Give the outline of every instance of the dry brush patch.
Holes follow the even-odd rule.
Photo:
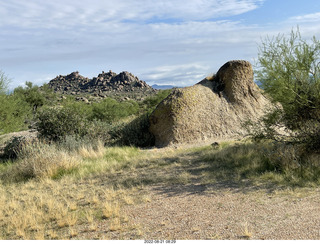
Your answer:
[[[69,172],[60,172],[59,178],[49,174],[31,178],[27,181],[4,181],[0,186],[0,205],[4,206],[0,211],[0,238],[5,239],[139,239],[145,236],[144,226],[133,223],[123,209],[141,204],[150,204],[153,200],[147,192],[149,186],[163,186],[177,188],[180,194],[189,193],[194,187],[210,189],[211,186],[230,188],[230,182],[237,183],[237,188],[256,187],[263,189],[268,189],[270,182],[281,185],[285,180],[286,175],[268,169],[260,149],[261,145],[255,145],[251,143],[230,143],[194,148],[173,148],[142,150],[133,147],[93,148],[87,147],[81,154],[78,150],[76,155],[79,159],[77,166]],[[249,239],[253,233],[249,222],[243,226],[242,236]],[[279,177],[278,183],[274,178]]]
[[[145,194],[141,194],[141,189],[129,184],[124,188],[118,183],[127,177],[122,178],[121,174],[126,175],[126,171],[146,167],[150,159],[156,160],[160,155],[152,156],[148,153],[142,153],[139,149],[130,147],[116,148],[105,148],[101,145],[97,147],[81,147],[77,153],[62,150],[53,145],[38,145],[32,148],[21,158],[16,162],[4,168],[1,174],[2,182],[0,186],[0,205],[4,206],[0,211],[0,235],[2,239],[62,239],[113,238],[121,236],[121,232],[132,231],[132,237],[141,235],[141,231],[137,230],[138,227],[132,226],[122,209],[126,205],[132,205],[138,202],[149,202],[150,198]],[[70,169],[66,167],[73,158],[77,159]],[[118,180],[113,182],[113,176],[118,176]],[[73,170],[68,174],[67,169]],[[56,178],[57,174],[61,176]]]
[[[128,189],[114,188],[112,184],[105,185],[99,178],[99,174],[106,174],[113,171],[121,171],[123,167],[127,167],[130,157],[138,152],[137,149],[125,148],[121,151],[119,148],[107,149],[98,143],[94,148],[90,146],[80,148],[75,152],[66,151],[53,145],[39,144],[24,151],[24,155],[16,162],[4,167],[1,173],[0,192],[0,205],[4,207],[0,211],[0,238],[5,239],[70,239],[74,238],[85,239],[93,233],[98,231],[98,222],[105,221],[109,226],[101,232],[120,232],[129,226],[127,216],[121,211],[124,205],[134,204],[140,196],[134,196],[135,188]]]
[[[103,221],[109,226],[101,232],[105,233],[119,231],[124,231],[129,228],[128,219],[122,210],[123,206],[141,201],[134,193],[138,189],[117,189],[107,188],[103,185],[95,184],[97,182],[83,181],[75,181],[71,178],[65,178],[62,180],[56,181],[49,179],[44,180],[40,182],[35,180],[29,181],[28,183],[15,185],[1,185],[1,191],[0,204],[2,207],[0,211],[0,235],[2,239],[70,239],[74,238],[85,239],[98,229],[99,223]]]
[[[2,175],[2,179],[13,182],[24,181],[33,178],[50,178],[55,176],[62,171],[67,171],[79,166],[82,160],[82,159],[78,154],[69,152],[64,150],[59,150],[54,144],[52,145],[40,142],[29,145],[25,145],[21,152],[19,153],[17,161],[15,162],[7,168]]]

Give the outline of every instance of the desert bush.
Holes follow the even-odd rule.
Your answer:
[[[229,180],[240,181],[243,179],[248,179],[254,181],[266,183],[271,185],[275,183],[279,185],[300,186],[319,184],[320,170],[320,155],[306,153],[301,145],[283,143],[283,142],[264,142],[258,143],[243,143],[230,145],[224,148],[216,149],[208,149],[203,151],[200,160],[208,165],[205,169],[205,174],[209,181],[216,180]]]
[[[82,137],[86,134],[88,126],[88,120],[80,115],[77,111],[67,107],[66,108],[62,107],[53,107],[51,108],[46,108],[41,110],[38,114],[38,122],[36,126],[39,133],[40,137],[48,139],[48,140],[57,141],[62,139],[68,135],[72,135]]]
[[[120,145],[132,146],[143,147],[154,146],[155,142],[155,138],[154,137],[149,131],[149,118],[148,114],[144,114],[137,117],[130,122],[117,125],[111,130],[110,131],[111,138],[113,139],[115,144]]]
[[[318,120],[310,120],[306,121],[297,133],[299,140],[298,142],[302,143],[302,144],[306,146],[304,147],[306,152],[310,153],[315,152],[320,153],[320,119]]]
[[[94,107],[90,104],[87,104],[81,101],[75,101],[73,97],[67,97],[67,99],[63,100],[61,104],[65,109],[73,110],[77,113],[82,117],[87,118],[91,118],[92,116],[92,107]]]
[[[290,137],[287,137],[288,134],[284,134],[282,141],[288,141],[300,144],[305,144],[307,149],[320,150],[319,123],[320,125],[320,68],[319,64],[320,58],[320,42],[314,37],[309,41],[303,40],[298,29],[296,31],[292,31],[290,36],[278,35],[277,37],[265,39],[259,49],[258,61],[259,68],[256,72],[257,80],[259,80],[263,89],[277,106],[263,118],[262,125],[266,129],[260,135],[272,139],[276,132],[272,128],[281,124],[291,130]],[[278,135],[278,140],[282,139]]]
[[[110,122],[116,121],[122,118],[138,113],[139,109],[138,103],[133,101],[119,102],[111,98],[106,98],[101,102],[92,104],[92,114],[90,118],[92,120],[98,120],[107,122],[112,123]]]
[[[82,147],[85,145],[89,145],[92,141],[85,138],[79,138],[72,135],[68,135],[63,138],[63,139],[56,143],[57,147],[62,150],[65,150],[69,152],[76,152]]]
[[[28,103],[31,108],[32,106],[33,111],[36,111],[38,107],[40,107],[44,105],[46,101],[44,94],[40,92],[40,90],[38,86],[33,84],[32,82],[26,82],[25,85],[27,86],[23,87],[20,86],[14,89],[14,95],[21,98],[23,100]]]
[[[50,141],[59,141],[63,142],[67,137],[73,137],[77,140],[84,140],[91,143],[95,140],[99,140],[106,141],[110,139],[109,131],[111,127],[110,123],[95,120],[91,121],[75,109],[71,107],[67,106],[68,107],[62,107],[50,108],[44,109],[38,113],[38,122],[36,126],[40,137],[46,139]]]
[[[52,88],[50,88],[49,84],[44,84],[40,87],[39,88],[40,92],[42,93],[45,98],[45,104],[53,104],[57,103],[57,99],[59,95],[57,92],[56,94]]]
[[[87,138],[85,139],[90,140],[94,145],[94,141],[100,140],[105,141],[106,141],[110,140],[111,136],[110,135],[110,131],[112,127],[112,126],[110,123],[102,121],[95,120],[88,122],[88,126],[86,129],[86,133],[84,137],[82,138]]]
[[[4,152],[3,153],[3,157],[9,159],[14,159],[18,157],[18,156],[26,146],[30,146],[38,141],[36,135],[34,134],[27,136],[16,136],[12,137],[9,141],[5,142]]]
[[[26,121],[32,114],[30,106],[25,102],[18,97],[12,95],[0,94],[0,134],[4,134],[16,131],[27,129],[27,124],[25,123]]]
[[[85,147],[89,149],[100,151],[103,146],[104,148],[105,141],[98,138],[93,139],[88,137],[80,138],[70,135],[69,135],[64,138],[58,142],[56,144],[57,148],[63,150],[65,150],[72,153],[77,152],[78,152]]]
[[[8,84],[10,83],[10,79],[6,76],[4,72],[0,70],[0,94],[5,94],[8,88]]]
[[[168,89],[166,90],[160,90],[156,95],[148,97],[147,98],[143,100],[142,105],[144,111],[149,112],[149,113],[153,111],[158,104],[163,100],[171,93],[172,89]]]
[[[262,148],[260,151],[263,158],[264,173],[268,171],[277,173],[282,176],[283,180],[287,183],[291,184],[292,186],[297,185],[303,186],[312,183],[318,184],[320,175],[320,155],[314,154],[306,153],[305,149],[303,145],[295,144],[289,144],[281,142],[275,142],[266,147]]]
[[[26,181],[35,178],[39,179],[50,178],[54,179],[59,178],[67,174],[76,174],[79,170],[83,173],[87,174],[93,170],[99,170],[98,167],[103,168],[106,163],[91,163],[92,161],[100,158],[102,159],[106,153],[106,149],[104,145],[104,141],[98,140],[90,141],[69,136],[63,141],[55,142],[48,142],[37,140],[32,143],[23,144],[17,154],[15,160],[6,161],[3,168],[0,173],[0,179],[4,182],[8,183]]]
[[[75,153],[71,153],[64,150],[58,149],[55,144],[49,144],[41,142],[37,142],[32,144],[27,144],[19,151],[18,156],[18,161],[12,165],[5,173],[2,177],[6,180],[13,181],[22,181],[27,180],[31,178],[50,178],[55,177],[60,174],[66,171],[71,170],[77,167],[81,162],[81,157]]]
[[[144,112],[142,113],[129,122],[121,123],[114,123],[112,127],[109,132],[110,136],[110,141],[112,144],[129,146],[144,147],[149,147],[155,145],[155,139],[153,134],[149,132],[149,116],[150,114],[160,102],[170,94],[171,90],[161,90],[155,95],[147,98],[140,104],[140,108]]]

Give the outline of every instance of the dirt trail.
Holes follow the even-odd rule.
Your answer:
[[[141,227],[143,239],[257,239],[320,239],[320,191],[313,189],[300,189],[295,191],[287,190],[269,193],[264,190],[250,190],[230,188],[210,187],[199,185],[191,185],[176,187],[163,187],[159,186],[150,188],[151,201],[144,204],[129,206],[125,209],[131,223]]]

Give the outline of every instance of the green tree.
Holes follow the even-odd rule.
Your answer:
[[[0,71],[0,134],[4,134],[8,133],[22,130],[27,128],[26,119],[30,114],[30,110],[27,103],[18,97],[11,94],[7,94],[8,90],[8,86],[11,80],[6,76],[4,72]]]
[[[0,134],[4,134],[8,133],[22,130],[27,129],[27,127],[26,120],[31,113],[30,108],[27,103],[22,100],[19,98],[13,95],[8,95],[2,94],[4,95],[0,95]]]
[[[259,66],[256,72],[256,77],[261,83],[262,88],[271,98],[274,104],[282,104],[266,115],[263,119],[264,126],[268,128],[278,124],[283,124],[292,131],[291,138],[297,142],[306,142],[313,148],[320,147],[320,42],[314,37],[308,41],[303,39],[298,27],[296,31],[292,30],[290,36],[281,35],[263,40],[259,50],[258,62]],[[263,130],[270,132],[275,132],[275,130]]]
[[[0,95],[2,94],[6,94],[5,93],[7,90],[9,82],[10,84],[10,80],[5,74],[5,73],[0,70]]]
[[[33,83],[28,81],[24,84],[26,84],[26,87],[24,88],[20,86],[14,89],[14,94],[18,96],[21,96],[32,108],[34,112],[36,111],[38,107],[40,107],[44,105],[46,100],[44,94],[42,93],[37,85],[33,85]]]

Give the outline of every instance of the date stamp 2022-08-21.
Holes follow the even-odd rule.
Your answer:
[[[144,244],[176,244],[176,240],[144,240]]]

